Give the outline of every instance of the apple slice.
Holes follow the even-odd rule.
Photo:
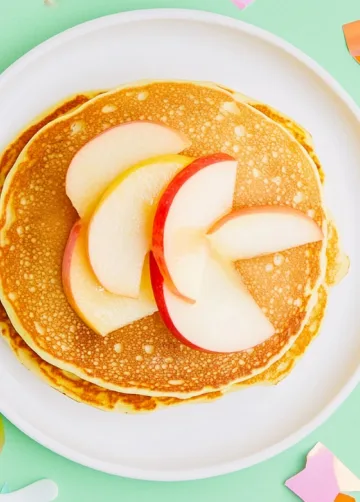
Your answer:
[[[191,158],[179,155],[169,155],[155,158],[145,161],[124,172],[118,177],[104,194],[94,211],[89,224],[88,237],[88,250],[90,263],[97,278],[104,288],[113,293],[134,298],[139,296],[144,259],[150,248],[153,220],[158,200],[162,192],[176,173],[192,162]]]
[[[219,153],[200,158],[194,161],[182,171],[174,177],[160,199],[154,220],[152,242],[152,252],[168,287],[175,294],[190,302],[196,301],[202,283],[204,269],[208,254],[208,244],[205,237],[206,232],[210,225],[222,215],[231,210],[236,177],[237,163],[233,158],[226,154]]]
[[[144,121],[134,121],[111,128],[100,134],[83,146],[76,154],[70,164],[66,178],[66,192],[76,210],[81,217],[89,214],[109,184],[122,172],[133,165],[148,158],[161,155],[179,153],[190,146],[189,140],[180,132],[160,124]]]
[[[97,333],[104,336],[113,331],[151,314],[157,311],[150,282],[148,262],[144,270],[140,297],[136,300],[114,295],[104,290],[98,282],[88,262],[86,246],[86,226],[80,221],[75,224],[70,233],[64,254],[62,272],[64,292],[71,306],[81,319],[92,329]]]
[[[208,237],[213,249],[223,257],[233,261],[241,259],[245,259],[277,252],[322,240],[324,236],[322,231],[315,221],[299,210],[283,206],[261,206],[237,210],[231,212],[216,222],[208,232]]]
[[[152,254],[150,254],[150,273],[153,290],[160,314],[165,324],[172,334],[185,344],[193,348],[209,352],[217,352],[222,353],[237,352],[258,345],[273,335],[275,331],[273,326],[263,313],[243,284],[239,275],[230,263],[224,263],[210,256],[206,263],[202,285],[195,304],[190,304],[171,292],[166,285],[159,268]]]

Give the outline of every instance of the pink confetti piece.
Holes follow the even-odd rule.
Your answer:
[[[256,0],[232,0],[235,6],[242,10],[244,9],[254,2]]]
[[[332,454],[326,450],[314,456],[308,458],[305,469],[295,476],[289,479],[285,484],[290,489],[305,502],[329,502],[334,501],[340,490],[334,472],[333,467]]]
[[[352,498],[344,495],[342,492],[351,491],[360,491],[360,479],[347,468],[333,453],[319,442],[308,454],[305,469],[286,481],[285,485],[303,500],[303,502],[334,502],[334,500],[352,500]]]

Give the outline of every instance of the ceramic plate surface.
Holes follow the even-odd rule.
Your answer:
[[[107,88],[144,78],[189,79],[219,82],[275,107],[305,126],[313,135],[317,151],[327,174],[326,197],[341,230],[344,244],[351,258],[351,274],[332,292],[326,320],[320,337],[315,340],[305,357],[285,381],[275,388],[254,388],[231,394],[213,404],[185,406],[141,416],[108,414],[71,401],[38,380],[21,366],[4,343],[0,339],[0,411],[27,434],[43,445],[75,461],[103,471],[129,477],[156,480],[182,480],[206,477],[234,471],[259,462],[293,445],[326,419],[348,395],[359,381],[360,341],[360,311],[356,302],[360,295],[359,247],[360,243],[360,112],[350,98],[326,72],[298,50],[267,32],[238,21],[208,13],[182,10],[152,10],[126,13],[98,19],[65,32],[34,49],[9,68],[0,78],[0,150],[36,115],[63,98],[78,91]]]

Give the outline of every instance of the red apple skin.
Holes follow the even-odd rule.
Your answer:
[[[173,201],[179,190],[187,180],[199,171],[217,162],[230,161],[236,160],[229,155],[224,153],[216,153],[210,155],[198,158],[191,163],[176,175],[165,190],[160,199],[155,215],[153,226],[151,250],[154,258],[169,290],[174,294],[189,303],[194,304],[195,301],[185,296],[178,290],[173,282],[165,260],[164,249],[164,231],[167,218],[169,212]]]
[[[242,208],[237,210],[234,210],[227,214],[223,216],[218,220],[214,224],[208,231],[207,234],[210,235],[215,232],[220,228],[227,222],[239,216],[248,214],[267,213],[283,214],[285,212],[291,213],[300,217],[308,220],[318,227],[319,235],[319,241],[324,239],[324,235],[322,230],[312,218],[303,212],[290,206],[277,206],[265,205],[263,206],[258,206]]]
[[[160,315],[165,325],[169,330],[180,342],[189,347],[196,350],[203,352],[212,353],[216,353],[211,351],[204,349],[193,344],[188,340],[178,331],[173,322],[168,312],[164,295],[164,287],[165,285],[163,276],[159,268],[152,252],[150,252],[149,258],[149,262],[151,282],[153,290],[155,301],[157,305]]]
[[[76,308],[76,304],[74,298],[72,294],[71,285],[69,280],[70,276],[71,263],[74,251],[75,246],[82,228],[83,223],[79,219],[73,226],[70,232],[67,243],[64,250],[62,266],[62,280],[64,292],[72,308],[78,313]]]
[[[79,235],[83,230],[84,221],[78,220],[73,226],[70,232],[63,256],[62,269],[62,280],[64,292],[69,304],[74,311],[84,323],[88,325],[94,332],[99,334],[102,336],[98,331],[96,327],[89,323],[89,320],[84,317],[82,313],[79,309],[74,298],[71,285],[70,278],[71,263],[74,253],[75,246],[78,241]]]
[[[194,350],[211,354],[224,354],[229,355],[229,352],[213,351],[200,347],[192,343],[180,333],[174,324],[168,312],[164,294],[165,281],[163,277],[152,252],[149,253],[149,263],[151,283],[156,304],[160,315],[165,325],[172,335],[185,345]],[[243,352],[243,350],[231,352],[234,353],[238,353]]]

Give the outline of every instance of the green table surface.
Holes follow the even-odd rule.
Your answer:
[[[221,502],[288,502],[300,500],[282,485],[286,478],[302,468],[307,451],[318,441],[325,443],[355,472],[360,476],[360,389],[359,387],[334,415],[321,427],[299,444],[275,458],[254,467],[232,474],[212,479],[179,483],[159,483],[130,480],[99,473],[66,460],[35,443],[6,421],[6,445],[0,460],[0,484],[6,480],[13,490],[41,478],[48,477],[58,482],[60,493],[58,500],[64,502],[166,502],[194,501]],[[228,0],[55,0],[57,5],[53,7],[45,6],[42,0],[0,0],[0,72],[30,49],[53,35],[77,24],[100,16],[135,9],[174,7],[208,10],[241,19],[275,33],[297,46],[327,69],[360,104],[360,66],[348,55],[342,33],[342,24],[360,19],[360,0],[258,0],[244,11],[240,11]]]

